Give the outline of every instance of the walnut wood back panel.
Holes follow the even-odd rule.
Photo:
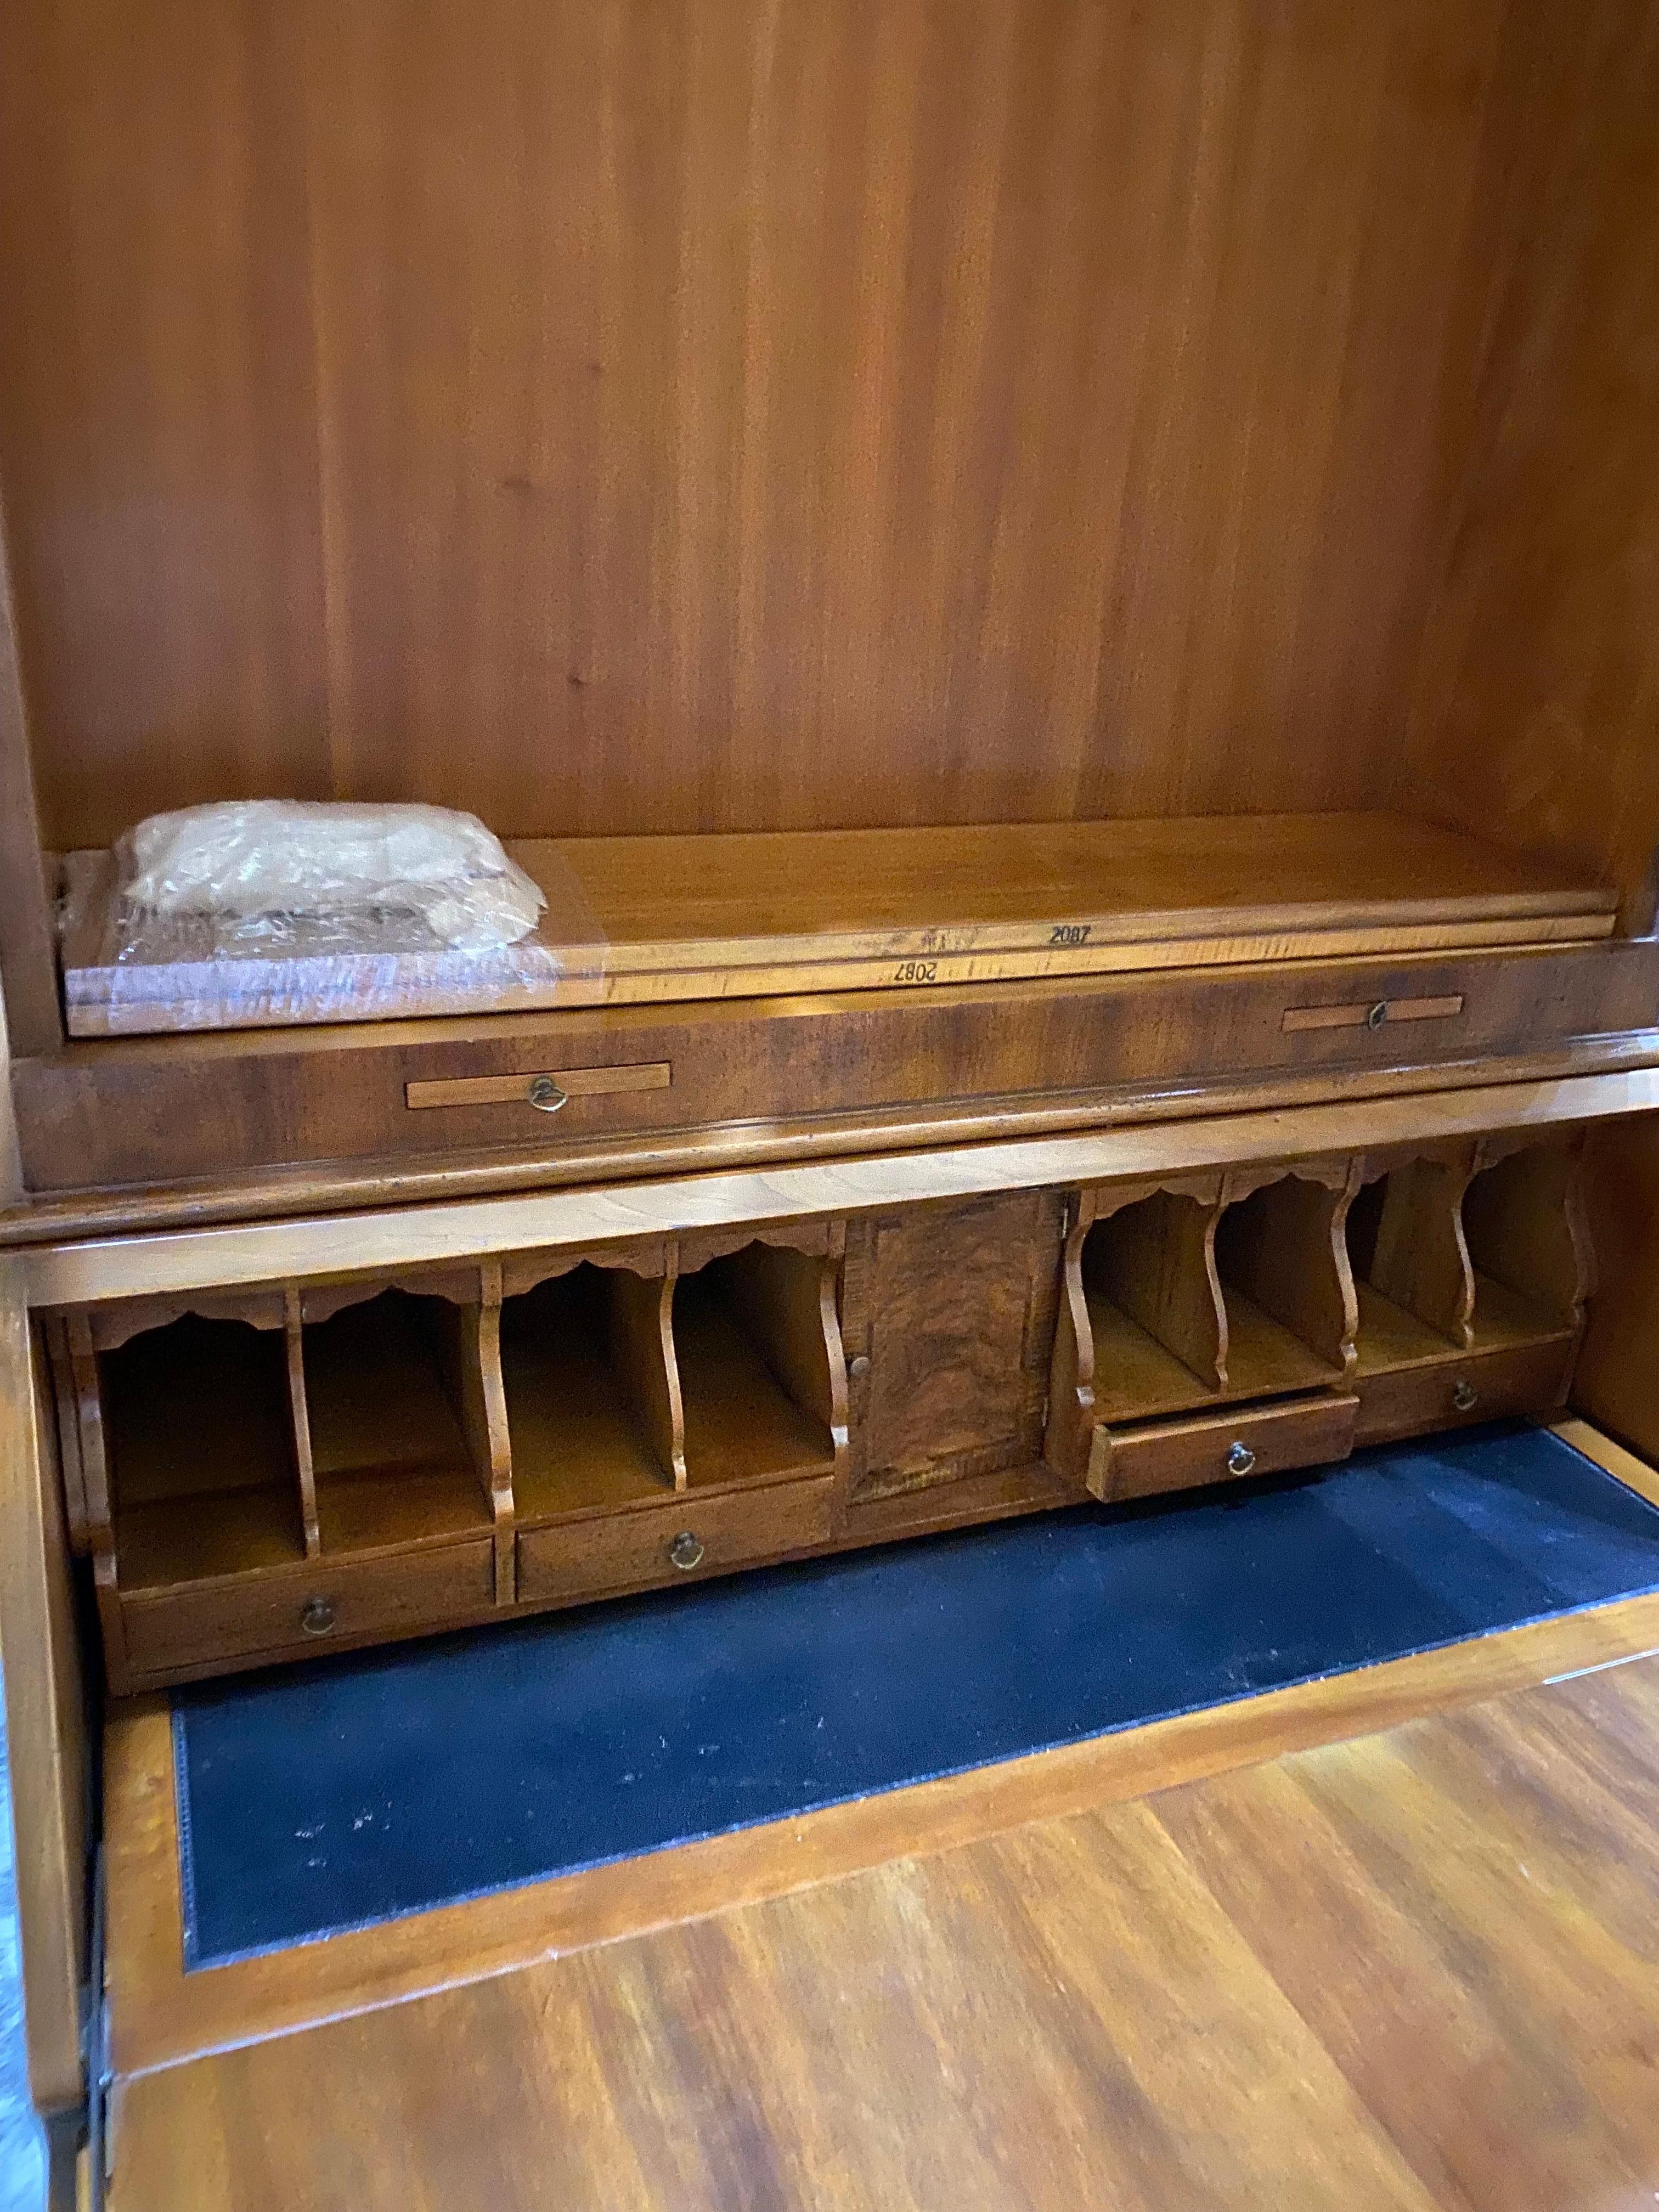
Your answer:
[[[1360,805],[1389,785],[1428,580],[1474,403],[1482,327],[1462,306],[1502,0],[1131,3],[1131,0],[792,1],[493,0],[270,9],[234,0],[132,11],[101,0],[16,0],[0,28],[0,447],[45,833],[52,846],[101,842],[149,809],[248,791],[451,801],[520,834]]]

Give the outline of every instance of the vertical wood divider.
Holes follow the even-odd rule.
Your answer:
[[[850,1491],[851,1460],[849,1430],[849,1393],[840,1314],[840,1293],[847,1224],[841,1219],[831,1224],[830,1249],[822,1266],[819,1279],[819,1308],[829,1370],[830,1429],[834,1455],[836,1497],[844,1503]]]
[[[1476,1149],[1473,1174],[1463,1195],[1466,1241],[1473,1235],[1471,1255],[1479,1250],[1484,1273],[1545,1307],[1567,1325],[1582,1329],[1586,1303],[1595,1286],[1595,1255],[1583,1194],[1582,1139],[1571,1144],[1534,1146],[1521,1149],[1501,1139],[1482,1140]],[[1484,1204],[1474,1179],[1488,1170],[1507,1184],[1498,1204]]]
[[[497,1606],[510,1606],[516,1599],[515,1504],[512,1482],[511,1447],[501,1352],[501,1318],[503,1288],[502,1267],[498,1259],[479,1262],[477,1299],[456,1310],[453,1374],[456,1407],[493,1524],[495,1597]]]
[[[77,1310],[68,1316],[67,1332],[76,1403],[88,1547],[92,1554],[94,1596],[104,1639],[106,1671],[109,1689],[119,1695],[131,1686],[118,1588],[98,1363],[88,1317]]]
[[[1237,1287],[1348,1380],[1357,1365],[1358,1299],[1346,1240],[1347,1213],[1362,1181],[1363,1158],[1299,1164],[1290,1171],[1252,1170],[1227,1178],[1223,1188],[1223,1210],[1268,1191],[1266,1216],[1251,1225],[1256,1234],[1231,1255],[1239,1271]]]
[[[612,1355],[618,1371],[628,1377],[636,1409],[661,1467],[678,1492],[688,1489],[684,1405],[673,1332],[673,1298],[678,1272],[677,1247],[671,1247],[667,1271],[659,1278],[639,1277],[623,1268],[607,1272]]]
[[[1462,1350],[1474,1343],[1474,1277],[1463,1224],[1462,1205],[1475,1161],[1473,1149],[1457,1158],[1425,1157],[1390,1167],[1374,1261],[1368,1279],[1376,1289]]]
[[[1107,1251],[1113,1265],[1106,1286],[1112,1301],[1211,1388],[1224,1389],[1228,1380],[1229,1324],[1216,1261],[1215,1237],[1226,1194],[1218,1181],[1207,1196],[1163,1189],[1099,1193],[1096,1199],[1095,1223],[1122,1220]]]
[[[298,1284],[292,1281],[284,1285],[284,1330],[291,1439],[307,1559],[319,1558],[321,1550],[312,1443],[304,1365],[302,1299]]]
[[[66,1318],[49,1314],[43,1322],[59,1444],[58,1466],[64,1498],[66,1534],[73,1553],[84,1557],[91,1549],[81,1443],[81,1420]]]
[[[1085,1190],[1071,1199],[1073,1217],[1062,1247],[1059,1310],[1050,1382],[1049,1416],[1044,1438],[1044,1462],[1068,1483],[1084,1480],[1097,1423],[1094,1384],[1095,1347],[1081,1271],[1084,1245],[1095,1217],[1095,1194]]]

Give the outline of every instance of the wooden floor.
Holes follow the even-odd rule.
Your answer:
[[[1659,2202],[1659,1595],[1555,1620],[1018,1761],[188,1977],[180,1972],[170,1734],[160,1706],[134,1708],[106,1744],[113,2212],[363,2212],[416,2207],[614,2212],[1134,2208],[1446,2208],[1446,2212],[1620,2212]],[[1575,1422],[1565,1432],[1659,1503],[1654,1474]]]

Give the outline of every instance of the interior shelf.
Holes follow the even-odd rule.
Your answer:
[[[1222,1293],[1228,1320],[1228,1382],[1224,1395],[1228,1401],[1276,1395],[1329,1385],[1340,1379],[1341,1368],[1320,1358],[1294,1332],[1255,1304],[1244,1292],[1224,1282]]]
[[[1085,1292],[1093,1334],[1097,1378],[1096,1398],[1101,1418],[1112,1423],[1170,1415],[1216,1401],[1220,1395],[1214,1382],[1206,1384],[1150,1333],[1101,1291],[1091,1287]]]
[[[1358,1374],[1380,1373],[1463,1356],[1461,1350],[1410,1311],[1363,1279],[1356,1279],[1358,1320],[1357,1342]]]
[[[624,1004],[1011,979],[1601,939],[1613,930],[1614,895],[1552,866],[1413,818],[1346,812],[867,830],[605,837],[508,845],[548,897],[540,924],[515,950],[515,981],[507,997],[489,963],[481,979],[462,961],[386,949],[358,963],[376,1014],[416,1016],[578,1004]],[[75,1037],[362,1019],[352,962],[331,957],[308,999],[302,962],[222,957],[206,918],[177,916],[132,945],[123,933],[117,870],[109,852],[67,854],[62,965],[69,1030]]]
[[[239,1322],[185,1316],[99,1355],[98,1370],[117,1559],[124,1587],[147,1589],[303,1561],[304,1549],[282,1334]]]
[[[685,1465],[691,1486],[735,1482],[792,1473],[830,1472],[835,1465],[835,1445],[828,1414],[830,1395],[827,1350],[816,1310],[822,1261],[805,1255],[755,1245],[679,1279],[673,1298],[673,1335],[684,1409]]]
[[[304,1365],[319,1531],[324,1555],[420,1543],[488,1531],[493,1521],[461,1420],[457,1311],[447,1300],[390,1290],[304,1329]]]
[[[643,1405],[639,1343],[618,1310],[618,1300],[637,1297],[638,1279],[586,1264],[502,1304],[501,1361],[511,1443],[515,1516],[520,1526],[565,1514],[587,1513],[659,1496],[674,1486],[672,1474],[653,1445]]]

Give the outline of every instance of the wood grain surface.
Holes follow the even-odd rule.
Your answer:
[[[1033,1801],[996,1831],[918,1856],[897,1821],[878,1863],[689,1922],[673,1909],[671,1860],[659,1888],[667,1924],[648,1933],[118,2081],[112,2203],[116,2211],[442,2203],[458,2189],[493,2204],[659,2208],[1125,2205],[1160,2212],[1231,2204],[1525,2212],[1644,2203],[1659,2177],[1654,1925],[1659,1661],[1650,1659],[1480,1702],[1480,1645],[1462,1648],[1464,1697],[1431,1717],[1406,1712],[1383,1733],[1243,1761],[1146,1796],[1105,1792],[1060,1812]]]
[[[91,1735],[55,1442],[56,1428],[44,1359],[38,1356],[15,1265],[0,1258],[0,1654],[3,1659],[9,1783],[15,1843],[17,1921],[30,2095],[41,2109],[58,2112],[78,2105],[85,2091],[80,2026],[88,1953],[88,1867],[92,1778]]]
[[[127,1237],[21,1248],[16,1259],[31,1305],[46,1306],[172,1292],[196,1286],[270,1284],[295,1275],[380,1270],[545,1246],[595,1244],[670,1231],[771,1223],[793,1217],[876,1212],[888,1206],[1042,1190],[1400,1145],[1431,1146],[1497,1127],[1519,1134],[1646,1112],[1659,1105],[1659,1073],[1640,1071],[1550,1082],[1502,1084],[1381,1101],[1344,1101],[1054,1137],[726,1173],[313,1218],[134,1233]],[[1060,1231],[1054,1222],[1050,1249],[1057,1255]]]
[[[92,0],[8,9],[0,57],[9,125],[0,157],[0,416],[20,616],[48,845],[100,844],[149,809],[245,792],[443,800],[519,835],[1216,811],[1366,803],[1393,784],[1399,712],[1475,390],[1480,337],[1459,301],[1504,9],[1498,0],[1125,4],[978,0],[943,19],[924,5],[587,4],[262,9],[185,0],[160,22]]]
[[[506,849],[547,894],[540,919],[510,951],[483,959],[451,948],[416,916],[399,928],[365,917],[360,949],[342,951],[338,929],[325,926],[313,951],[303,920],[273,945],[220,945],[221,927],[210,915],[131,917],[111,854],[67,855],[61,966],[71,1037],[314,1025],[385,1018],[872,989],[1597,939],[1611,934],[1617,895],[1548,866],[1401,816],[1334,813],[516,842]]]
[[[1641,0],[1595,0],[1570,11],[1528,0],[1511,11],[1487,105],[1491,148],[1473,222],[1486,270],[1461,311],[1486,319],[1489,351],[1462,467],[1464,483],[1413,681],[1401,786],[1425,808],[1518,847],[1571,854],[1621,889],[1623,928],[1651,929],[1659,888],[1659,752],[1652,736],[1659,696],[1650,583],[1659,539],[1659,484],[1650,465],[1656,416],[1652,365],[1659,316],[1651,241],[1659,211],[1659,20]]]

